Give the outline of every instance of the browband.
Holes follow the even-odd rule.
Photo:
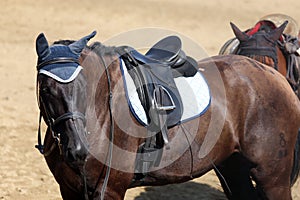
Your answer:
[[[48,61],[45,61],[37,65],[37,70],[39,70],[43,67],[47,65],[59,63],[77,63],[79,66],[79,63],[77,59],[68,57],[57,57],[59,58],[55,58]]]

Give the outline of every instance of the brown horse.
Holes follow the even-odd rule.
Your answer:
[[[104,46],[96,42],[90,47],[86,47],[87,41],[94,36],[94,33],[68,45],[49,45],[44,35],[39,35],[36,42],[38,61],[37,90],[41,114],[48,126],[45,138],[45,147],[39,146],[44,155],[50,169],[59,185],[63,199],[123,199],[126,191],[130,187],[184,182],[200,176],[219,166],[219,176],[229,199],[291,199],[290,177],[292,170],[295,143],[300,123],[300,106],[299,101],[287,82],[277,71],[246,57],[234,55],[211,57],[198,62],[209,85],[211,97],[210,107],[199,117],[168,128],[169,145],[162,147],[161,163],[152,166],[141,178],[135,174],[138,150],[145,141],[146,128],[137,121],[129,109],[120,68],[121,61],[117,48]],[[256,184],[255,188],[252,184],[252,179]]]
[[[287,25],[287,21],[277,28],[273,21],[265,20],[261,20],[252,28],[245,31],[245,33],[232,23],[231,24],[232,29],[237,39],[230,40],[220,49],[220,54],[230,53],[242,55],[246,56],[265,64],[279,71],[282,75],[286,77],[291,86],[300,99],[299,89],[300,91],[299,69],[300,59],[297,50],[299,51],[299,42],[297,38],[292,36],[287,33],[283,34],[284,30]],[[300,151],[295,151],[295,158],[293,172],[291,178],[293,184],[294,184],[299,173],[299,167],[300,163],[299,159],[300,155]],[[296,23],[291,18],[287,18],[293,23],[289,27],[289,29],[294,31],[299,27],[292,27]],[[282,15],[274,15],[269,18],[276,17],[282,19]],[[297,145],[300,145],[300,132],[297,141]],[[233,47],[232,43],[236,43]],[[230,45],[232,46],[230,50]]]

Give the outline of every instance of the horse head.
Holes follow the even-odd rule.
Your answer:
[[[86,119],[85,115],[87,107],[86,92],[87,83],[84,74],[81,72],[83,68],[79,64],[79,58],[82,51],[85,48],[88,41],[95,36],[96,32],[94,32],[89,35],[84,37],[77,41],[68,45],[56,44],[49,46],[46,38],[42,32],[36,39],[36,49],[38,57],[37,68],[38,72],[37,79],[39,108],[44,119],[53,137],[60,148],[60,151],[67,163],[74,166],[84,162],[88,153],[87,146],[87,140],[85,139],[86,129]]]
[[[260,55],[272,57],[272,58],[277,57],[276,54],[276,46],[277,42],[280,38],[288,22],[289,21],[285,21],[280,27],[276,28],[274,24],[267,22],[269,21],[262,21],[258,23],[257,23],[254,28],[248,31],[244,32],[240,30],[237,26],[232,23],[230,23],[233,31],[236,37],[239,41],[240,43],[238,49],[239,47],[237,54],[248,56],[255,55],[259,54]]]

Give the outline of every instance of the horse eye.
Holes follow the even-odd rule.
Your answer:
[[[42,88],[41,89],[41,94],[49,94],[50,93],[50,89],[48,87],[44,87]]]
[[[57,96],[57,91],[54,89],[50,87],[41,87],[40,92],[41,95],[48,97],[52,96],[55,97]]]

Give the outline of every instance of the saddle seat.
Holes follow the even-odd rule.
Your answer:
[[[186,57],[185,53],[183,52],[181,48],[182,46],[180,38],[176,36],[169,36],[159,41],[149,49],[147,53],[144,55],[133,49],[132,49],[131,53],[134,58],[140,62],[144,64],[151,64],[149,63],[156,64],[163,64],[169,66],[174,66],[172,65],[178,66],[184,63],[184,61]]]

